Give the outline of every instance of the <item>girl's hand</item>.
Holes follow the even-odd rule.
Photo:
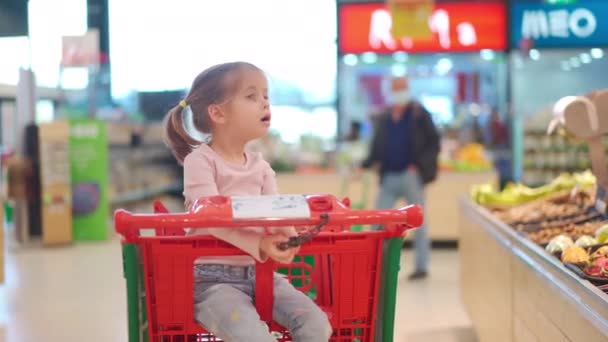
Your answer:
[[[267,235],[263,237],[260,242],[260,253],[263,258],[267,257],[279,263],[284,264],[288,264],[292,262],[295,256],[299,252],[299,247],[295,248],[290,248],[284,251],[279,249],[278,246],[281,243],[289,241],[289,238],[281,234],[277,234],[275,235]]]

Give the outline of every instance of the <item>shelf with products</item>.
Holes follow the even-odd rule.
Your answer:
[[[135,202],[143,200],[147,200],[157,196],[172,193],[180,192],[182,188],[181,182],[174,182],[176,183],[152,187],[141,190],[133,191],[122,193],[117,194],[113,197],[111,201],[112,205],[121,205],[127,203]]]
[[[547,132],[539,129],[530,129],[525,132],[523,148],[524,148],[523,167],[524,171],[522,180],[525,184],[532,185],[546,184],[552,179],[565,172],[579,172],[589,169],[591,165],[588,154],[588,148],[586,144],[575,140],[560,134],[547,135]],[[604,138],[603,143],[604,149],[608,152],[608,138]]]
[[[141,125],[135,127],[127,124],[112,123],[108,129],[113,131],[109,144],[110,174],[110,202],[112,206],[122,206],[136,202],[144,202],[166,194],[171,195],[177,195],[181,193],[182,170],[169,149],[162,142],[159,122]]]

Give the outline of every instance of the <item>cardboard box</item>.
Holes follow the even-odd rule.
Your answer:
[[[27,158],[17,155],[7,160],[6,164],[8,183],[8,198],[15,200],[25,200],[32,199],[33,190],[31,187],[33,183],[32,179],[33,177],[32,161]]]
[[[59,121],[51,123],[39,125],[40,176],[41,180],[41,204],[42,226],[42,240],[45,245],[67,244],[72,242],[72,199],[70,175],[69,144],[70,127],[68,121]]]

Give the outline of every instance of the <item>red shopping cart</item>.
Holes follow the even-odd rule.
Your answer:
[[[290,240],[289,245],[302,245],[299,254],[312,262],[297,261],[289,265],[280,265],[270,262],[256,264],[256,307],[262,319],[267,322],[279,341],[291,341],[287,331],[272,321],[273,291],[273,273],[281,267],[286,277],[302,291],[312,297],[327,314],[334,330],[331,341],[392,341],[397,273],[399,268],[399,255],[404,231],[421,226],[423,213],[419,206],[411,206],[396,210],[353,210],[331,195],[283,195],[277,196],[236,197],[215,196],[200,199],[189,213],[168,213],[160,203],[155,203],[155,214],[133,214],[119,209],[115,214],[115,229],[123,238],[123,256],[128,295],[129,325],[129,341],[179,342],[200,341],[220,341],[195,322],[193,315],[193,266],[197,257],[243,255],[242,251],[209,235],[185,236],[184,228],[223,227],[237,229],[243,227],[261,226],[268,227],[297,226],[301,235]],[[384,230],[365,232],[350,232],[350,224],[383,224]]]

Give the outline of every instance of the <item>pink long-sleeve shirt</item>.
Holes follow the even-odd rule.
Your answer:
[[[243,196],[274,195],[278,194],[275,173],[260,153],[246,152],[246,164],[238,164],[224,160],[212,149],[206,144],[202,144],[191,152],[184,160],[184,187],[185,207],[189,210],[191,206],[198,198],[217,195],[232,196]],[[238,265],[252,265],[254,260],[265,261],[260,254],[260,242],[265,233],[264,227],[252,227],[239,229],[219,228],[196,229],[188,234],[210,234],[237,247],[251,256],[238,256],[213,258],[209,257],[201,258],[196,263],[208,263]],[[296,235],[296,231],[292,226],[287,228],[271,230],[272,233],[282,233],[288,236]]]

